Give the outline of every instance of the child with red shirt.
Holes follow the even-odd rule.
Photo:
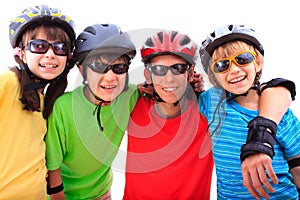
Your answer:
[[[188,36],[175,31],[161,31],[148,38],[141,50],[142,59],[145,65],[144,74],[148,83],[153,85],[153,98],[141,97],[132,113],[128,128],[128,148],[126,168],[126,182],[125,187],[124,200],[145,199],[176,199],[180,200],[185,199],[209,199],[213,164],[213,160],[210,148],[210,140],[206,133],[208,126],[206,118],[203,117],[198,110],[196,98],[189,84],[189,80],[193,78],[195,65],[197,57],[198,46]],[[206,146],[209,150],[205,151]]]

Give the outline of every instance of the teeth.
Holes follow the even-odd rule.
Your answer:
[[[170,92],[177,90],[176,89],[176,87],[171,87],[173,88],[167,87],[169,88],[163,88],[163,90]]]
[[[233,80],[229,82],[234,83],[235,83],[240,81],[244,79],[244,77],[239,77],[241,78],[233,79]]]
[[[55,68],[57,67],[53,65],[49,65],[45,64],[46,65],[42,65],[42,67],[47,68]]]
[[[112,89],[116,87],[114,86],[102,86],[102,88],[107,89]]]

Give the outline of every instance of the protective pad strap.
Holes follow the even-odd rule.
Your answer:
[[[273,121],[267,118],[260,116],[258,116],[254,118],[248,123],[248,126],[247,126],[249,130],[248,132],[248,136],[247,140],[251,139],[251,137],[256,137],[256,135],[255,135],[258,131],[259,128],[262,131],[267,130],[267,128],[272,132],[266,131],[271,134],[271,135],[275,137],[277,129],[277,124]]]
[[[250,142],[245,144],[244,144],[241,149],[241,153],[240,158],[242,163],[248,156],[258,153],[264,153],[268,155],[269,155],[272,159],[275,154],[272,148],[266,145],[261,143]]]
[[[258,152],[264,153],[271,157],[272,159],[275,154],[274,151],[274,144],[277,127],[277,124],[273,121],[269,119],[259,116],[257,116],[248,123],[248,134],[246,144],[243,145],[241,149],[241,153],[240,158],[242,163],[243,162],[245,158],[253,154],[260,153]]]
[[[47,183],[47,194],[50,195],[58,193],[62,191],[63,191],[64,187],[63,188],[63,183],[61,183],[61,184],[55,187],[51,188],[50,187]]]
[[[258,90],[258,94],[261,95],[262,92],[266,89],[271,87],[275,87],[279,86],[284,87],[290,91],[292,100],[295,100],[296,92],[295,83],[292,81],[286,79],[280,78],[277,78],[273,79],[260,85]],[[265,86],[261,88],[262,85],[264,85]]]
[[[288,161],[289,169],[291,169],[295,167],[300,166],[300,158],[296,158]]]

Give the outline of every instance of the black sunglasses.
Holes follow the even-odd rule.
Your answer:
[[[49,43],[48,41],[44,40],[30,40],[27,48],[30,52],[39,54],[43,54],[47,52],[50,46],[52,47],[54,54],[61,56],[65,56],[68,55],[68,51],[66,46],[65,43],[61,42],[57,42]]]
[[[168,70],[172,70],[171,71],[173,75],[178,75],[183,74],[189,69],[189,65],[185,64],[175,64],[171,66],[157,65],[148,67],[149,71],[153,73],[154,75],[161,76],[165,76],[167,74]]]
[[[256,58],[257,57],[255,52],[249,51],[243,51],[245,52],[241,52],[238,54],[229,58],[225,58],[215,61],[211,66],[211,70],[215,73],[223,73],[227,72],[230,68],[232,60],[235,64],[242,67],[247,65],[254,61]]]
[[[88,67],[95,72],[103,74],[107,72],[111,69],[116,74],[123,74],[128,72],[129,66],[128,64],[118,64],[110,65],[105,63],[99,62],[95,62],[91,64],[84,64],[85,67]]]

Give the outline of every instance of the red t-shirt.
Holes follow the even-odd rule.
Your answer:
[[[207,137],[208,126],[206,118],[199,114],[198,105],[192,101],[188,101],[186,110],[179,116],[172,118],[161,117],[154,109],[154,102],[146,98],[141,97],[131,115],[131,118],[128,128],[128,148],[126,168],[126,178],[125,185],[124,200],[166,200],[170,199],[175,200],[208,200],[210,196],[211,181],[213,166],[213,160],[211,152],[211,142],[210,137]]]

